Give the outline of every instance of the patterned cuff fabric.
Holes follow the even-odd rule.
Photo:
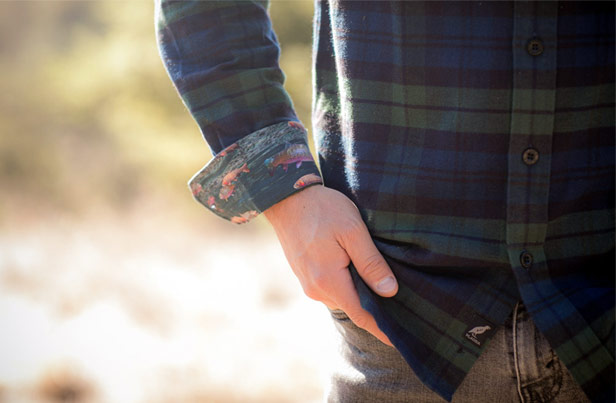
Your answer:
[[[189,181],[189,185],[196,200],[221,217],[237,224],[245,223],[276,203],[310,185],[322,184],[322,180],[307,144],[306,131],[298,122],[290,121],[273,125],[254,132],[221,151],[200,171]]]

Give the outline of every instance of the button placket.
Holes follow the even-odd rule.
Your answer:
[[[544,267],[542,257],[548,219],[547,207],[549,200],[551,157],[551,149],[554,121],[557,56],[556,51],[557,24],[556,19],[558,12],[556,4],[546,3],[514,2],[513,78],[512,87],[511,117],[508,170],[506,239],[510,264],[517,274],[524,278],[535,275]],[[537,14],[554,16],[554,18],[541,18],[529,17]]]

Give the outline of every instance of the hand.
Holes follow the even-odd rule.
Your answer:
[[[373,317],[362,308],[348,268],[349,263],[353,261],[358,273],[370,288],[383,297],[392,297],[398,292],[398,285],[391,270],[374,244],[357,208],[351,200],[338,191],[319,185],[315,185],[301,191],[279,202],[264,212],[267,218],[274,228],[289,263],[308,297],[324,303],[331,309],[342,309],[356,325],[366,330],[383,342],[391,346],[389,339],[378,327]]]

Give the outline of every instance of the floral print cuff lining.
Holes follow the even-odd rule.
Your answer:
[[[199,172],[189,181],[189,185],[196,200],[221,217],[238,224],[246,223],[271,206],[305,187],[323,182],[307,145],[306,131],[300,123],[291,121],[273,125],[254,132],[221,151]]]

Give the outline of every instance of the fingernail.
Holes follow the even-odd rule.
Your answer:
[[[380,281],[376,286],[377,291],[381,292],[386,293],[390,292],[394,290],[396,286],[396,281],[393,277],[389,276]]]

